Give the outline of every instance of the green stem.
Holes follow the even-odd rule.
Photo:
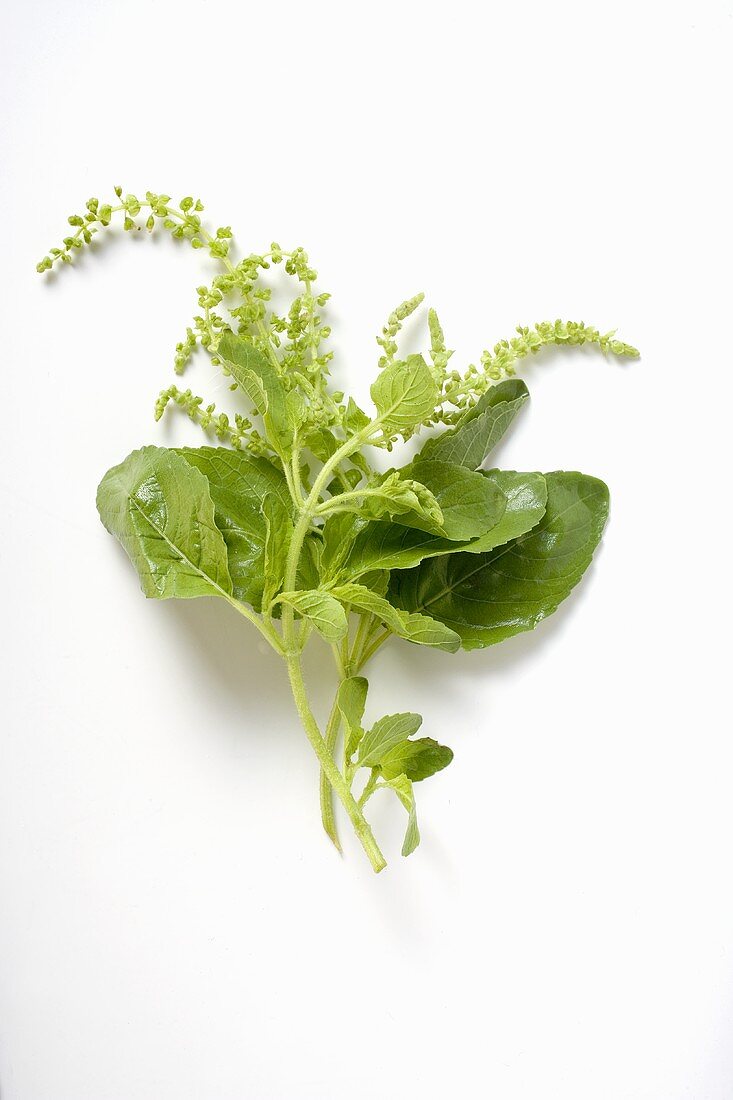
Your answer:
[[[362,808],[377,788],[379,777],[379,768],[372,768],[369,778],[358,801],[359,808]]]
[[[372,644],[367,646],[361,654],[357,666],[359,669],[371,659],[377,651],[388,639],[391,635],[390,630],[385,630],[382,634],[378,636]]]
[[[349,671],[353,670],[357,670],[362,666],[361,653],[369,638],[371,630],[374,624],[374,620],[371,614],[361,616],[351,652],[348,662]]]
[[[343,776],[337,767],[312,713],[309,705],[299,656],[288,656],[287,663],[291,686],[296,705],[307,736],[320,762],[322,769],[345,809],[375,872],[379,872],[387,865],[373,835],[372,831]]]
[[[357,501],[361,501],[369,497],[379,497],[383,495],[379,488],[372,489],[364,487],[360,489],[350,490],[328,499],[318,506],[315,513],[322,516],[336,511],[343,510],[343,502]]]
[[[336,793],[350,818],[356,833],[376,872],[380,871],[386,864],[373,835],[370,827],[352,794],[349,785],[335,763],[333,754],[321,732],[310,709],[302,673],[299,640],[292,606],[284,604],[282,615],[283,640],[294,699],[306,733],[321,765],[322,775]],[[375,420],[347,441],[326,462],[315,479],[312,490],[301,507],[291,540],[284,575],[284,591],[292,590],[296,587],[297,568],[303,545],[322,493],[338,463],[355,450],[379,428],[379,421]]]
[[[320,775],[320,801],[322,822],[325,831],[338,851],[342,850],[338,835],[335,819],[333,797],[333,788],[325,772],[322,767]],[[338,691],[337,691],[325,731],[325,739],[326,747],[332,759],[335,759],[335,748],[340,726],[341,717],[338,702]]]

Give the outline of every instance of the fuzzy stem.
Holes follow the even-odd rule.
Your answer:
[[[284,604],[282,615],[283,638],[293,696],[306,733],[321,765],[322,775],[336,793],[350,818],[356,833],[375,871],[381,871],[386,865],[369,825],[352,794],[349,785],[335,763],[333,755],[316,722],[309,705],[301,667],[299,639],[292,606]],[[376,419],[343,444],[326,462],[316,478],[310,493],[300,509],[291,540],[284,576],[284,591],[295,588],[298,564],[304,541],[323,492],[333,471],[344,458],[357,449],[381,426]]]
[[[338,851],[342,850],[338,835],[334,812],[333,789],[328,777],[322,767],[320,775],[320,802],[322,822],[325,831]],[[337,691],[325,731],[325,739],[326,747],[331,757],[335,760],[335,748],[341,721]]]
[[[351,821],[358,838],[370,861],[373,869],[377,873],[386,867],[386,862],[378,846],[371,829],[356,801],[345,779],[337,767],[317,724],[309,706],[299,655],[291,655],[287,660],[289,676],[294,699],[307,736],[318,758],[324,773],[343,805]]]

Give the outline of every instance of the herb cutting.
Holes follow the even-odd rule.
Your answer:
[[[370,392],[373,409],[365,410],[330,386],[326,294],[315,289],[316,275],[304,250],[286,251],[274,242],[266,252],[234,261],[230,227],[209,233],[201,223],[201,201],[148,192],[142,200],[117,188],[113,204],[90,199],[83,213],[70,216],[71,233],[37,265],[40,273],[67,262],[118,216],[128,232],[160,225],[175,238],[207,251],[224,268],[209,285],[198,287],[199,313],[175,350],[175,370],[180,375],[199,346],[218,364],[247,409],[230,417],[188,390],[172,384],[156,400],[156,420],[171,406],[179,408],[221,445],[177,448],[142,446],[103,476],[96,500],[103,524],[122,544],[137,571],[145,596],[158,599],[215,596],[251,623],[285,664],[298,714],[320,765],[320,806],[324,829],[340,851],[333,801],[339,799],[375,872],[387,865],[367,818],[370,799],[384,792],[404,806],[407,822],[402,855],[412,854],[419,842],[415,787],[450,764],[453,751],[430,736],[420,736],[423,718],[410,710],[366,721],[368,682],[362,673],[369,660],[392,638],[449,652],[487,647],[534,627],[554,611],[581,579],[601,537],[608,514],[608,489],[601,480],[576,472],[517,472],[490,468],[490,455],[529,397],[526,385],[514,376],[518,362],[548,346],[593,344],[606,354],[636,357],[636,349],[583,323],[554,321],[521,328],[461,372],[454,370],[438,315],[429,309],[426,353],[401,356],[397,342],[403,323],[423,302],[421,293],[394,309],[377,340],[382,352]],[[324,730],[312,714],[302,668],[303,649],[314,638],[331,648],[339,681]],[[409,463],[378,473],[370,461],[375,449],[388,450],[418,434],[426,441]],[[295,287],[288,308],[276,313],[264,273],[280,264]]]

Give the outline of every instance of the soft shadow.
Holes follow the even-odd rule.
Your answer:
[[[61,278],[68,277],[70,271],[85,272],[88,266],[97,267],[101,264],[111,264],[115,262],[112,255],[123,243],[128,247],[131,240],[159,250],[171,248],[180,249],[187,248],[190,252],[190,243],[172,237],[169,233],[156,224],[156,229],[149,233],[143,225],[139,230],[125,231],[117,225],[99,231],[90,243],[74,251],[71,264],[57,263],[51,270],[44,272],[43,285],[52,286]],[[110,252],[110,260],[105,257],[106,252]]]
[[[390,671],[397,672],[403,681],[415,681],[416,688],[428,681],[432,692],[437,690],[447,696],[462,697],[466,679],[484,680],[502,677],[507,669],[522,662],[531,666],[547,646],[558,641],[568,628],[585,596],[583,590],[591,588],[596,564],[592,562],[579,586],[555,612],[533,630],[514,636],[497,645],[468,652],[460,650],[455,654],[446,654],[395,640],[376,655],[371,668],[378,669],[388,663]]]
[[[170,600],[159,606],[164,626],[180,643],[181,660],[186,662],[186,674],[204,681],[201,691],[212,698],[226,697],[237,711],[247,715],[248,736],[271,740],[273,730],[289,738],[299,737],[299,724],[284,663],[252,627],[223,600],[203,597],[191,600]],[[332,657],[324,646],[313,646],[306,669],[313,692],[316,713],[321,711],[328,692],[335,687]]]

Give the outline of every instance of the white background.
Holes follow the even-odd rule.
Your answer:
[[[0,1095],[3,1100],[420,1100],[485,1096],[505,1100],[729,1100],[733,1093],[733,909],[729,627],[731,205],[730,124],[733,6],[729,0],[470,4],[96,3],[70,0],[7,5],[2,24],[2,445],[3,707],[0,783]],[[448,657],[394,642],[373,663],[371,713],[419,708],[428,732],[455,748],[452,768],[418,789],[423,845],[407,862],[399,857],[402,811],[374,802],[374,820],[391,865],[376,878],[347,832],[341,861],[319,831],[315,761],[296,721],[280,663],[224,605],[145,602],[127,561],[96,519],[93,494],[101,473],[140,443],[199,439],[188,421],[152,422],[153,396],[171,380],[172,347],[196,309],[194,287],[216,270],[205,257],[164,240],[113,238],[49,280],[33,269],[89,195],[108,196],[118,181],[128,190],[201,194],[214,225],[231,223],[242,250],[303,243],[332,293],[336,380],[366,402],[377,351],[373,336],[394,304],[421,288],[438,308],[461,365],[519,324],[559,316],[583,319],[641,346],[644,359],[629,366],[583,352],[546,355],[524,371],[534,399],[497,458],[507,468],[579,468],[609,481],[613,518],[586,582],[550,623],[495,650]],[[325,650],[308,664],[320,714],[332,681]],[[199,364],[191,381],[216,397],[223,383]]]

